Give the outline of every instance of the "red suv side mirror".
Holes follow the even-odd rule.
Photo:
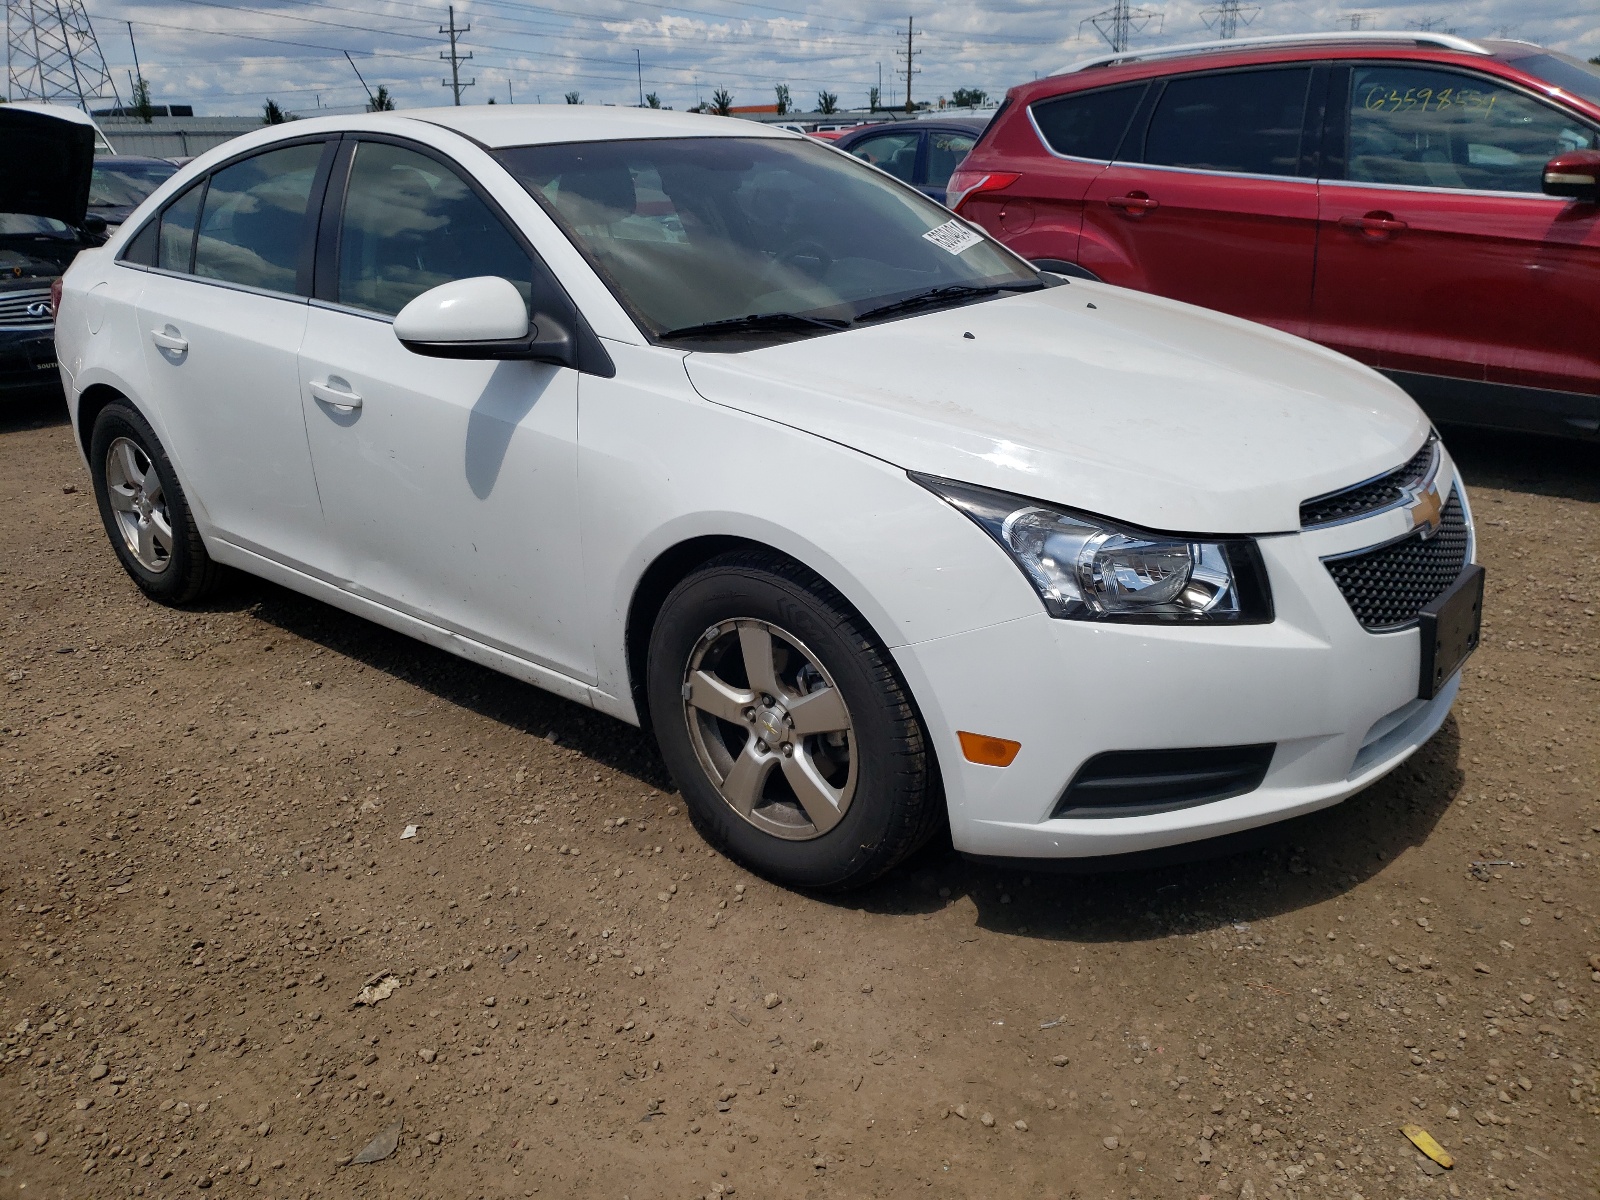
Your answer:
[[[1543,175],[1543,190],[1546,194],[1567,197],[1590,203],[1600,201],[1600,150],[1575,150],[1556,156],[1546,164]]]

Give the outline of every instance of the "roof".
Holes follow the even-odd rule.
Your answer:
[[[751,122],[715,116],[648,109],[564,104],[560,105],[452,106],[382,114],[384,121],[429,123],[456,131],[490,148],[582,141],[685,137],[797,137],[801,135]]]
[[[1422,46],[1484,56],[1492,53],[1480,44],[1455,35],[1420,31],[1348,31],[1258,36],[1187,43],[1164,47],[1144,48],[1102,55],[1072,63],[1053,74],[1059,75],[1075,73],[1087,69],[1205,53],[1224,53],[1281,48],[1317,47],[1343,45],[1405,45]]]

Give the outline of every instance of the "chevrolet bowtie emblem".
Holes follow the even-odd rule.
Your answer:
[[[1414,529],[1422,529],[1424,538],[1431,538],[1441,528],[1443,503],[1436,480],[1431,480],[1417,496],[1410,510]]]

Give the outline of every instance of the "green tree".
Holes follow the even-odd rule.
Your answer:
[[[880,88],[876,86],[871,86],[868,92],[868,106],[870,111],[877,111],[880,106],[881,98]]]
[[[956,107],[976,107],[982,105],[987,98],[987,93],[981,88],[955,88],[950,102]]]
[[[395,104],[385,85],[381,84],[369,102],[368,111],[375,112],[395,111]]]
[[[134,84],[132,98],[131,112],[140,118],[145,123],[151,123],[154,114],[148,81],[141,75]]]
[[[790,90],[787,84],[780,84],[775,86],[776,102],[776,111],[778,115],[788,115],[792,110],[792,104]]]
[[[647,94],[645,98],[647,107],[654,109],[660,109],[662,106],[658,94],[652,92]]]
[[[583,103],[580,92],[576,91],[570,91],[565,94],[565,102],[570,105],[579,105]]]
[[[817,112],[826,115],[835,114],[838,110],[838,95],[824,90],[817,94]]]
[[[718,88],[713,94],[709,110],[716,115],[725,116],[730,116],[734,97],[726,88]]]
[[[263,106],[263,114],[262,123],[266,125],[275,125],[298,119],[297,115],[282,108],[271,98],[267,98]]]

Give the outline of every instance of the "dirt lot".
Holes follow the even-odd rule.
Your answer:
[[[0,496],[12,549],[0,561],[0,768],[4,774],[0,890],[0,1196],[502,1197],[1328,1197],[1594,1197],[1600,1184],[1600,893],[1594,856],[1600,849],[1600,461],[1595,448],[1455,435],[1473,490],[1490,587],[1486,637],[1451,723],[1404,770],[1338,808],[1284,827],[1268,847],[1182,868],[1083,878],[977,868],[936,847],[867,893],[834,901],[783,892],[709,853],[692,831],[650,745],[636,731],[271,586],[243,579],[219,605],[180,613],[146,604],[114,563],[59,407],[36,404],[0,416]],[[1398,1129],[1422,1124],[1455,1158],[1449,1173],[1417,1155]],[[351,1163],[371,1138],[400,1125],[398,1150],[375,1164]],[[392,975],[400,986],[374,1005],[354,1005],[364,984]]]

